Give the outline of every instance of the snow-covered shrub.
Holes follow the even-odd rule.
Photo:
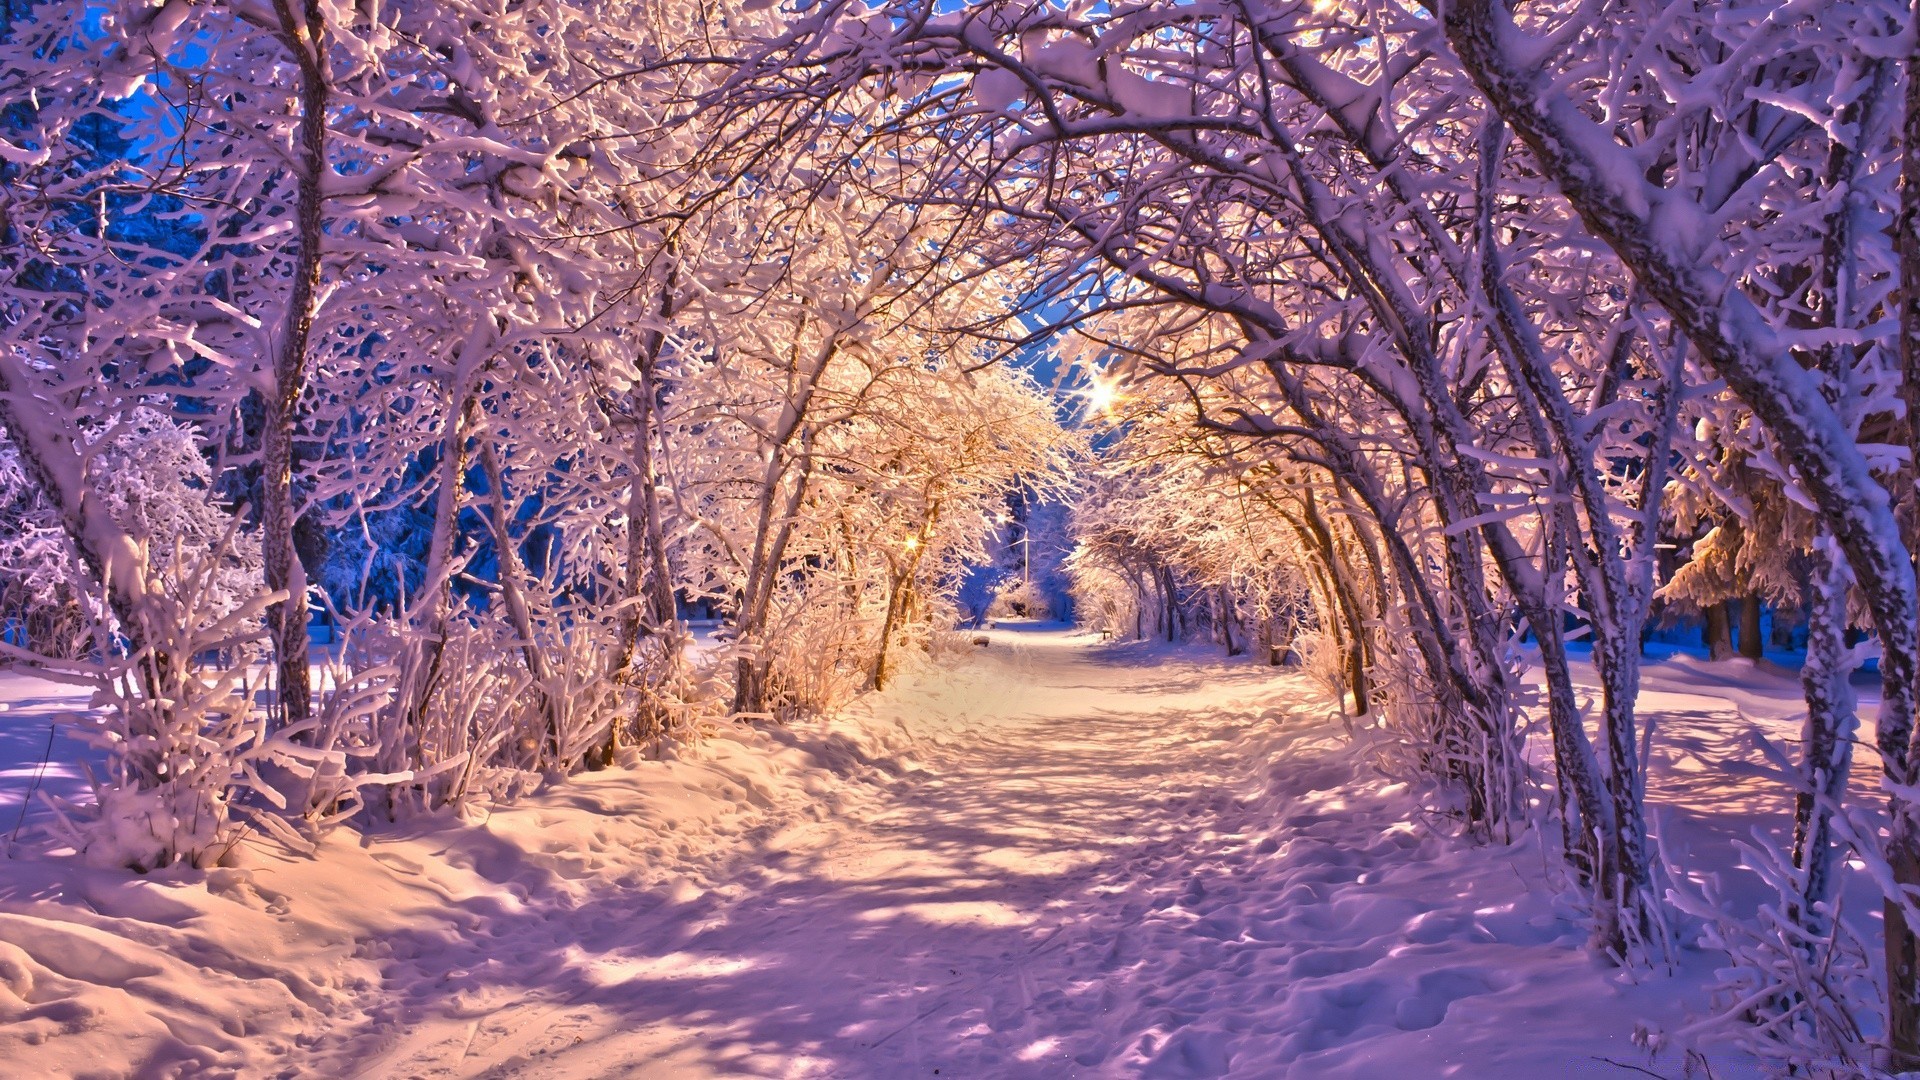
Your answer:
[[[74,559],[52,510],[28,482],[16,449],[10,442],[0,441],[0,640],[41,654],[70,659],[82,654],[91,644],[87,616],[76,586]]]
[[[765,673],[768,703],[777,718],[828,711],[845,703],[864,686],[881,627],[877,614],[860,614],[849,604],[838,582],[810,579],[785,587],[776,598],[776,607],[765,642],[759,645],[756,661]]]
[[[551,765],[565,769],[580,763],[592,748],[603,742],[609,726],[629,708],[631,696],[607,666],[616,651],[611,647],[612,627],[583,620],[555,631],[550,641],[535,645],[548,651],[549,682],[539,689],[544,702],[556,759]]]
[[[1376,755],[1389,773],[1410,778],[1423,775],[1447,781],[1466,802],[1463,815],[1468,824],[1507,836],[1518,826],[1527,774],[1521,751],[1517,706],[1507,689],[1520,683],[1524,667],[1509,647],[1504,668],[1479,673],[1480,701],[1465,700],[1450,681],[1434,675],[1428,658],[1406,644],[1417,630],[1405,616],[1405,605],[1387,604],[1369,653],[1373,659],[1368,675],[1380,725],[1396,736],[1378,745]]]
[[[149,557],[159,590],[175,591],[185,587],[184,575],[196,576],[197,599],[208,617],[220,620],[252,602],[261,589],[258,537],[232,529],[233,510],[221,502],[214,488],[213,473],[193,428],[144,407],[105,432],[92,449],[89,476],[96,494],[131,536],[151,546]],[[176,553],[183,553],[188,562],[183,564]]]
[[[1091,630],[1107,633],[1116,638],[1129,639],[1139,636],[1144,630],[1141,593],[1136,581],[1105,556],[1108,552],[1083,540],[1065,562],[1070,579],[1073,605],[1082,625]]]
[[[260,588],[258,540],[242,532],[228,536],[231,514],[214,492],[213,475],[193,429],[155,410],[141,407],[122,420],[92,432],[86,474],[93,494],[134,541],[148,545],[148,562],[157,590],[178,591],[186,573],[209,573],[201,600],[210,616],[220,618],[244,604]],[[73,660],[93,645],[88,628],[95,615],[93,599],[54,510],[27,479],[13,444],[0,441],[0,621],[11,644],[51,657]],[[215,563],[203,565],[203,558],[217,548],[222,552]]]
[[[631,703],[615,714],[614,723],[621,725],[619,742],[647,744],[691,734],[699,717],[719,712],[720,703],[702,694],[698,680],[683,659],[686,643],[684,629],[675,625],[663,633],[644,638],[637,646],[638,655],[629,669],[617,676],[631,694]],[[681,640],[668,640],[668,633]]]
[[[406,668],[399,688],[377,721],[378,771],[400,776],[384,785],[381,809],[390,817],[407,810],[429,810],[463,804],[476,797],[498,797],[525,784],[523,740],[536,738],[541,718],[526,665],[504,623],[462,603],[455,606],[431,664]],[[348,653],[355,664],[377,664],[402,652],[406,627],[395,620],[362,618]],[[418,702],[417,713],[401,703]]]
[[[1005,583],[996,592],[988,611],[990,618],[1020,618],[1046,621],[1056,618],[1052,601],[1047,591],[1036,581],[1016,578]]]
[[[261,667],[269,653],[263,616],[274,597],[262,587],[258,538],[241,530],[242,519],[217,500],[210,468],[192,428],[143,407],[99,431],[86,449],[89,491],[138,550],[144,586],[130,612],[84,594],[66,603],[70,619],[88,627],[84,650],[45,648],[16,652],[49,675],[94,686],[97,714],[81,731],[106,758],[103,770],[92,776],[93,804],[60,806],[60,831],[90,862],[145,871],[184,861],[203,866],[218,859],[242,833],[241,814],[297,847],[311,834],[358,811],[361,787],[385,778],[372,768],[381,741],[374,721],[392,692],[391,668],[323,665],[319,705],[311,719],[295,725],[276,724]],[[60,582],[85,580],[48,507],[27,486],[16,461],[0,463],[0,486],[15,485],[28,494],[8,500],[11,507],[28,506],[28,522],[46,521],[42,532],[20,534],[4,550],[19,579],[58,599]]]
[[[263,655],[263,617],[269,598],[260,586],[258,546],[213,492],[212,474],[193,430],[153,409],[139,408],[86,434],[86,492],[130,543],[142,587],[118,607],[97,596],[43,492],[33,488],[12,452],[0,461],[0,487],[19,527],[0,543],[0,571],[15,594],[58,612],[12,641],[15,656],[56,677],[93,686],[98,714],[81,732],[105,754],[104,770],[93,776],[94,805],[61,807],[65,836],[94,863],[146,870],[182,861],[206,863],[233,842],[232,802],[238,789],[260,779],[253,769],[273,754],[252,665]],[[53,624],[62,628],[57,637],[38,632]]]
[[[1699,945],[1726,954],[1712,987],[1713,1013],[1673,1034],[1689,1038],[1711,1033],[1729,1038],[1784,1074],[1833,1080],[1887,1076],[1877,1069],[1870,1027],[1878,1022],[1876,1003],[1883,997],[1869,936],[1862,934],[1838,901],[1817,903],[1812,911],[1801,911],[1804,875],[1773,839],[1756,828],[1750,841],[1736,841],[1742,868],[1758,877],[1765,897],[1752,914],[1743,913],[1726,895],[1717,875],[1691,875],[1696,883],[1688,887],[1685,861],[1663,850],[1670,886],[1666,897],[1675,908],[1699,922]]]
[[[1346,650],[1329,630],[1323,627],[1300,631],[1294,638],[1292,646],[1299,660],[1299,669],[1329,701],[1340,701],[1346,696]]]
[[[329,664],[316,716],[298,725],[274,727],[259,673],[266,650],[261,615],[272,596],[263,593],[233,605],[216,578],[224,562],[224,542],[196,561],[176,547],[166,588],[151,589],[143,607],[138,649],[124,654],[105,642],[94,658],[52,670],[95,685],[98,714],[79,734],[104,753],[104,772],[92,775],[93,805],[59,805],[59,832],[92,864],[146,871],[183,862],[202,867],[218,861],[243,833],[244,819],[300,850],[311,836],[359,811],[365,786],[414,779],[412,771],[390,776],[369,772],[377,748],[373,721],[392,692],[390,668],[351,672]]]
[[[99,715],[81,728],[81,737],[104,752],[104,774],[91,775],[94,805],[59,807],[66,836],[91,864],[149,870],[185,861],[202,866],[218,858],[240,835],[231,818],[231,800],[266,753],[266,712],[257,702],[250,661],[258,652],[265,595],[230,604],[219,579],[226,543],[196,557],[175,542],[165,588],[152,588],[144,601],[135,651],[123,653],[106,624],[98,624],[96,657],[61,666],[66,677],[93,684]],[[196,658],[222,654],[238,661],[203,665]]]

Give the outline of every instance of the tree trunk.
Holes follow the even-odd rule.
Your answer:
[[[655,680],[669,678],[679,663],[684,637],[678,624],[674,583],[668,561],[664,522],[659,496],[659,470],[654,451],[655,418],[658,407],[655,366],[664,333],[655,329],[643,337],[634,386],[629,390],[633,430],[631,439],[633,475],[628,499],[627,546],[624,586],[629,599],[639,601],[628,608],[619,625],[618,653],[613,664],[613,677],[632,683],[642,635],[656,634],[663,643]],[[622,718],[612,718],[602,743],[585,760],[590,770],[611,766],[619,749]],[[676,274],[670,273],[655,314],[663,320],[669,313]],[[642,735],[657,734],[658,722],[650,720]]]
[[[1188,613],[1179,596],[1178,583],[1174,578],[1170,566],[1165,570],[1168,580],[1168,589],[1170,600],[1170,609],[1175,620],[1176,634],[1169,640],[1186,641],[1189,635]]]
[[[1904,429],[1909,455],[1893,494],[1897,505],[1903,509],[1903,536],[1910,559],[1920,550],[1920,493],[1916,493],[1916,474],[1920,469],[1920,38],[1914,38],[1904,66],[1904,119],[1901,134],[1900,204],[1894,233],[1901,281],[1898,289],[1901,370],[1900,396],[1906,407]],[[1920,941],[1900,905],[1890,898],[1883,904],[1888,1001],[1889,1066],[1897,1070],[1920,1068]],[[1889,801],[1893,820],[1888,841],[1888,854],[1895,882],[1911,896],[1920,890],[1920,824],[1915,821],[1916,809],[1896,796]],[[1886,761],[1887,774],[1898,783],[1912,784],[1917,772],[1910,732],[1901,732],[1908,744],[1897,748],[1901,755],[1898,765]],[[1920,26],[1920,0],[1911,0],[1907,33]],[[1877,736],[1883,756],[1896,751],[1894,738]],[[1888,727],[1883,715],[1879,729]]]
[[[889,672],[887,664],[891,641],[898,627],[904,620],[911,601],[911,584],[913,568],[890,573],[888,600],[870,682],[871,688],[877,690],[884,689]]]
[[[1888,1025],[1888,1047],[1891,1067],[1905,1071],[1920,1065],[1920,1003],[1915,1000],[1917,975],[1920,971],[1920,939],[1903,906],[1888,898],[1883,904],[1885,962],[1889,980]],[[1888,840],[1888,858],[1895,883],[1912,896],[1920,887],[1920,834],[1916,833],[1913,810],[1896,806]]]
[[[1560,610],[1552,602],[1543,576],[1533,571],[1533,557],[1510,533],[1494,527],[1486,532],[1497,567],[1530,626],[1538,643],[1545,686],[1563,834],[1563,857],[1585,886],[1592,888],[1595,921],[1592,944],[1599,951],[1615,952],[1625,946],[1622,902],[1605,863],[1618,848],[1613,802],[1607,797],[1598,758],[1589,737],[1573,683]],[[1558,528],[1547,529],[1545,565],[1564,565],[1566,541]]]
[[[558,707],[553,697],[553,674],[535,635],[530,609],[523,591],[524,571],[511,535],[503,473],[492,445],[488,442],[482,448],[482,461],[488,482],[490,522],[499,563],[498,582],[511,625],[520,640],[523,658],[540,701],[545,722],[545,759],[556,768],[564,763],[561,725]]]
[[[1585,882],[1594,887],[1594,916],[1593,945],[1602,952],[1616,952],[1626,946],[1625,900],[1611,868],[1621,847],[1614,803],[1607,798],[1594,749],[1587,736],[1573,685],[1563,632],[1557,624],[1534,620],[1539,641],[1560,792],[1566,858]]]
[[[759,495],[755,539],[736,625],[739,632],[738,644],[750,649],[737,660],[733,713],[745,714],[765,712],[768,703],[767,682],[771,661],[764,653],[763,636],[786,553],[807,494],[813,470],[813,437],[808,417],[814,394],[838,350],[838,336],[830,333],[800,377],[771,445]],[[785,500],[779,498],[782,485],[788,487]],[[752,655],[753,646],[761,649],[758,656]],[[798,451],[790,448],[797,438]]]
[[[1644,783],[1636,741],[1635,708],[1639,685],[1637,640],[1622,639],[1614,627],[1604,632],[1595,627],[1593,661],[1602,683],[1602,718],[1607,767],[1606,780],[1613,811],[1613,840],[1602,853],[1607,875],[1602,887],[1614,889],[1621,918],[1617,945],[1624,960],[1625,951],[1653,929],[1654,907],[1658,900],[1653,890],[1644,807]]]
[[[1770,627],[1769,636],[1770,642],[1777,650],[1791,650],[1794,646],[1795,637],[1792,620],[1783,617],[1784,612],[1776,606]]]
[[[1334,610],[1330,613],[1335,623],[1333,637],[1342,650],[1348,688],[1353,695],[1355,715],[1366,715],[1370,708],[1370,692],[1366,672],[1365,620],[1358,600],[1342,572],[1331,533],[1309,493],[1304,502],[1305,511],[1301,521],[1291,523],[1307,550],[1318,552],[1319,557],[1314,561],[1325,578],[1324,586]]]
[[[1709,651],[1709,658],[1716,661],[1730,659],[1735,655],[1729,616],[1726,603],[1717,601],[1704,605],[1703,611],[1704,622],[1701,639]]]
[[[1802,737],[1802,790],[1796,794],[1793,860],[1802,877],[1800,903],[1788,915],[1817,939],[1826,933],[1825,921],[1816,909],[1832,897],[1833,871],[1838,852],[1832,841],[1831,814],[1843,798],[1850,770],[1852,739],[1857,722],[1855,697],[1849,678],[1854,663],[1845,640],[1849,583],[1843,559],[1824,536],[1813,549],[1815,564],[1809,595],[1811,609],[1807,657],[1800,676],[1808,709]]]
[[[1738,633],[1739,655],[1757,661],[1763,657],[1764,645],[1762,634],[1762,605],[1758,595],[1750,593],[1741,598]]]
[[[419,766],[418,730],[442,674],[460,498],[468,460],[467,433],[478,407],[478,398],[457,387],[464,400],[454,403],[443,438],[425,576],[421,586],[424,595],[416,598],[407,616],[412,631],[400,669],[399,691],[392,705],[394,724],[382,749],[382,771],[400,772]]]
[[[1218,594],[1221,613],[1220,622],[1227,657],[1239,656],[1244,650],[1244,643],[1237,646],[1233,635],[1234,611],[1233,598],[1226,584],[1219,585]]]
[[[267,609],[267,624],[275,648],[280,720],[286,726],[302,723],[312,716],[308,631],[307,579],[294,543],[295,510],[293,497],[294,437],[307,370],[307,356],[321,267],[323,184],[326,173],[328,83],[323,53],[325,25],[317,0],[308,0],[297,17],[289,0],[273,0],[282,43],[294,57],[300,74],[298,92],[300,106],[293,267],[285,316],[275,346],[272,387],[265,397],[262,445],[261,540],[264,582],[269,590],[286,595]]]
[[[1159,619],[1156,623],[1156,631],[1169,643],[1174,641],[1173,599],[1164,568],[1156,566],[1153,571],[1156,593],[1159,603]]]

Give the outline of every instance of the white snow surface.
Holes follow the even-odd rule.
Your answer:
[[[1673,1052],[1653,1060],[1631,1040],[1636,1022],[1673,1030],[1701,1007],[1713,956],[1686,953],[1675,975],[1625,974],[1588,957],[1576,913],[1535,839],[1493,846],[1464,842],[1407,787],[1384,778],[1303,676],[1190,650],[1102,644],[1058,627],[991,630],[989,645],[830,718],[781,729],[729,728],[661,760],[578,776],[474,819],[431,817],[370,834],[336,830],[312,860],[252,839],[232,867],[144,875],[93,869],[58,853],[19,851],[0,870],[0,1069],[19,1076],[632,1077],[1524,1077],[1680,1075]],[[1788,677],[1746,670],[1750,702],[1712,696],[1715,671],[1677,661],[1648,667],[1659,705],[1696,740],[1752,722],[1755,703],[1791,699]],[[1785,795],[1718,801],[1738,822],[1690,805],[1685,829],[1697,840],[1784,815]],[[1655,793],[1710,772],[1683,737],[1657,756]],[[1,746],[39,756],[47,729],[24,708],[0,715]],[[0,687],[23,704],[69,692],[11,674]],[[1715,1077],[1752,1076],[1751,1063],[1720,1053]],[[18,808],[17,757],[0,774]]]

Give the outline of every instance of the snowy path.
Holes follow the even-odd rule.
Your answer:
[[[829,720],[788,729],[725,731],[674,761],[581,776],[468,823],[442,817],[367,836],[339,832],[315,860],[250,843],[238,868],[132,877],[57,861],[15,861],[0,884],[0,981],[23,1005],[0,1015],[0,1060],[28,1063],[36,1075],[420,1077],[964,1077],[1626,1077],[1650,1059],[1629,1042],[1637,1019],[1682,1024],[1699,979],[1631,981],[1592,961],[1539,848],[1463,845],[1413,792],[1367,767],[1364,731],[1349,735],[1303,677],[1195,651],[1100,645],[1060,630],[996,630],[991,647]],[[1749,1074],[1732,1063],[1716,1063],[1720,1080]]]
[[[1096,649],[1063,633],[1004,633],[964,675],[888,704],[907,715],[920,767],[819,821],[804,805],[778,806],[710,871],[710,887],[671,894],[612,893],[574,911],[539,910],[535,926],[489,925],[490,938],[545,948],[504,962],[489,939],[474,941],[455,1015],[422,1015],[403,1044],[362,1065],[361,1076],[991,1076],[1386,1076],[1624,1074],[1593,1059],[1595,1048],[1627,1057],[1625,1013],[1608,1018],[1610,990],[1577,951],[1578,930],[1549,911],[1502,862],[1518,853],[1467,852],[1403,822],[1404,791],[1354,788],[1353,755],[1329,725],[1287,719],[1271,670]],[[1552,1030],[1515,1044],[1512,1025],[1552,1019],[1569,1009],[1581,1047],[1556,1042]],[[1296,676],[1281,678],[1280,697],[1311,698]],[[1285,755],[1269,775],[1261,748]],[[1586,1029],[1598,1009],[1613,1031]]]
[[[714,889],[641,911],[619,911],[631,896],[565,916],[595,956],[574,985],[514,987],[518,1001],[481,1021],[478,1049],[459,1031],[423,1031],[369,1074],[473,1075],[545,1052],[527,1075],[780,1075],[814,1070],[833,1075],[1059,1076],[1063,1059],[1092,1067],[1125,1051],[1110,1044],[1116,1001],[1107,976],[1140,960],[1138,934],[1112,932],[1180,901],[1205,908],[1200,862],[1245,863],[1253,846],[1217,778],[1245,769],[1230,740],[1193,740],[1192,724],[1214,711],[1223,736],[1232,736],[1238,709],[1220,698],[1220,672],[1103,661],[1067,635],[1001,632],[971,673],[912,702],[919,768],[827,821],[814,820],[804,806],[780,807],[730,858]],[[1226,1063],[1221,1040],[1200,1038],[1183,1052],[1203,1075]],[[1196,968],[1213,958],[1225,928],[1212,926],[1194,936]],[[1167,882],[1169,863],[1191,862],[1193,874]]]

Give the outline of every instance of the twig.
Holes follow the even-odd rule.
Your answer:
[[[1655,1077],[1659,1080],[1671,1080],[1671,1078],[1650,1069],[1622,1062],[1603,1056],[1593,1055],[1593,1059],[1619,1068],[1649,1076]]]
[[[9,844],[16,842],[25,820],[32,799],[36,793],[49,763],[56,732],[56,725],[50,723],[47,744],[41,761],[35,771],[33,780],[23,798],[19,816],[9,838]]]

